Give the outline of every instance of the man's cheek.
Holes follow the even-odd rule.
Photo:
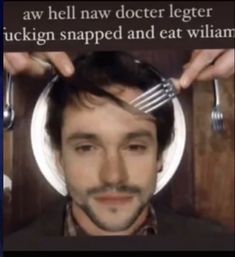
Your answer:
[[[80,163],[76,161],[70,162],[66,161],[64,167],[64,172],[68,185],[73,188],[73,191],[78,191],[83,192],[92,187],[99,185],[98,176],[95,167],[90,164],[85,166]]]
[[[133,160],[129,160],[127,165],[128,167],[130,179],[134,179],[136,182],[141,184],[144,183],[150,179],[151,179],[154,177],[156,177],[157,171],[157,162],[156,158],[152,158],[139,158],[134,161]]]
[[[85,191],[86,190],[80,189],[76,186],[70,184],[69,186],[68,184],[68,191],[73,200],[78,204],[82,204],[86,202],[87,201],[87,197]]]

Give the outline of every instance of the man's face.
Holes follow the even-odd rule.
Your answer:
[[[142,115],[136,115],[127,111],[108,100],[99,98],[95,103],[87,102],[89,108],[80,106],[79,107],[71,106],[66,107],[63,117],[62,132],[62,143],[60,155],[60,159],[65,175],[68,190],[76,207],[86,215],[97,227],[109,232],[122,231],[131,227],[147,207],[148,202],[155,190],[157,172],[158,168],[157,151],[156,126],[152,118]],[[109,91],[125,101],[128,102],[141,94],[141,90],[126,88],[114,85]]]

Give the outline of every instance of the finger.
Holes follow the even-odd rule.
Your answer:
[[[201,51],[204,51],[202,50],[194,50],[191,55],[190,59],[187,63],[183,65],[183,69],[184,69],[188,68],[190,64],[193,60],[194,59],[195,59],[198,54],[200,54]]]
[[[183,65],[183,69],[185,70],[190,66],[190,62],[187,63]]]
[[[215,70],[214,66],[216,65],[213,65],[209,66],[205,69],[198,75],[197,80],[201,81],[205,81],[214,79],[215,75],[214,77],[214,68]]]
[[[48,58],[51,62],[56,68],[63,76],[68,77],[72,75],[74,73],[75,69],[73,64],[69,56],[64,52],[48,52],[47,54]]]
[[[216,61],[215,66],[215,77],[222,78],[227,78],[233,74],[234,72],[234,59],[235,49],[229,49]]]
[[[202,81],[209,80],[216,78],[227,78],[231,76],[234,72],[234,49],[229,49],[231,50],[228,50],[222,55],[217,59],[214,65],[210,66],[204,70],[200,73],[197,79]]]
[[[43,66],[44,67],[46,68],[44,69],[51,69],[52,67],[52,65],[48,62],[35,56],[31,56],[31,58],[32,60],[37,62]]]
[[[29,54],[21,52],[22,53],[8,53],[6,54],[6,58],[9,64],[12,68],[12,72],[11,70],[12,75],[23,74],[25,74],[33,76],[40,76],[44,74],[45,72],[45,68],[43,67],[38,63],[32,60]]]
[[[8,61],[4,53],[3,63],[4,65],[4,70],[5,70],[11,74],[13,74],[14,70],[13,68]]]
[[[24,53],[16,53],[12,52],[14,53],[5,53],[4,55],[5,63],[10,69],[10,73],[13,75],[15,75],[22,72],[24,69],[26,61],[26,57],[25,57]]]
[[[195,57],[196,58],[191,59],[191,61],[188,66],[183,73],[179,80],[180,84],[182,88],[187,88],[197,77],[202,70],[209,65],[209,63],[213,62],[219,55],[225,51],[224,49],[208,49],[210,50],[205,50],[199,51]]]
[[[178,94],[180,92],[181,88],[179,81],[179,80],[175,78],[171,78],[171,80],[173,83]]]
[[[193,52],[192,52],[190,61],[193,59],[204,50],[200,49],[195,49],[197,50],[193,50]]]
[[[183,65],[183,69],[187,69],[192,62],[203,50],[199,49],[200,50],[194,50],[191,55],[190,59],[187,63]]]

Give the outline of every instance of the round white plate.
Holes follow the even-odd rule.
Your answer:
[[[41,172],[47,180],[60,194],[65,195],[67,194],[67,190],[65,184],[64,178],[58,166],[56,165],[54,152],[51,147],[49,138],[46,132],[45,128],[47,112],[47,96],[57,77],[55,77],[46,87],[41,94],[37,102],[33,112],[31,124],[31,142],[34,156]],[[180,103],[176,98],[173,101],[175,119],[174,130],[175,136],[172,142],[164,152],[163,157],[163,169],[158,175],[158,176],[155,194],[162,190],[171,179],[175,173],[182,158],[185,146],[186,136],[186,127],[184,114]]]

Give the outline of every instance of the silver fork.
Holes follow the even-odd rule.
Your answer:
[[[163,79],[160,83],[151,88],[130,102],[130,104],[142,111],[146,113],[148,113],[159,108],[165,104],[170,101],[175,97],[176,97],[177,92],[175,87],[173,83],[170,79]]]
[[[11,129],[13,127],[15,116],[15,112],[13,106],[13,84],[14,84],[13,80],[12,75],[8,74],[6,74],[6,84],[5,103],[3,112],[3,116],[4,128],[6,131]]]
[[[213,86],[214,100],[214,104],[212,109],[211,116],[212,127],[213,131],[218,132],[220,132],[224,130],[224,126],[223,115],[222,111],[220,109],[220,98],[219,87],[219,83],[217,79],[214,79],[213,82]]]

